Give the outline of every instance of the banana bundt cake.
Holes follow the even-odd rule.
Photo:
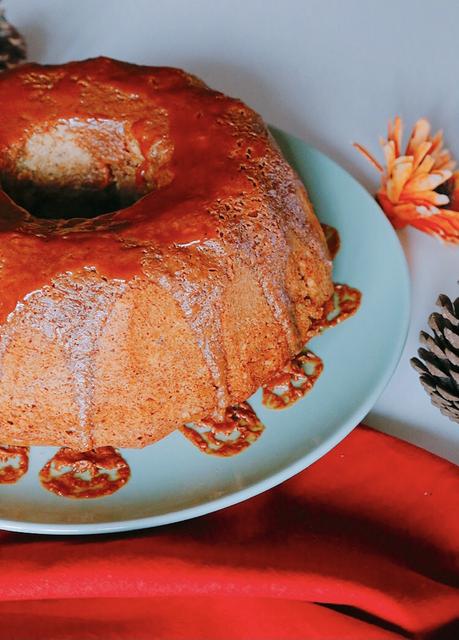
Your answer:
[[[84,450],[99,446],[141,447],[158,440],[188,421],[223,417],[226,407],[245,400],[303,347],[310,325],[332,293],[331,264],[322,231],[301,182],[279,152],[260,117],[242,102],[212,90],[197,78],[179,69],[133,65],[103,58],[52,66],[27,64],[0,75],[0,442],[12,445],[58,445]]]

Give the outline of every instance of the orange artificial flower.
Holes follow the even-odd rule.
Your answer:
[[[398,116],[389,123],[387,140],[381,137],[380,141],[384,154],[386,167],[385,168],[360,144],[355,143],[354,147],[364,155],[382,175],[380,188],[376,194],[377,200],[393,225],[397,229],[410,225],[420,230],[440,238],[446,242],[459,244],[459,171],[453,172],[456,163],[452,158],[449,150],[443,147],[443,134],[441,130],[433,136],[430,135],[431,124],[425,119],[421,119],[416,122],[403,155],[401,150],[402,128],[402,120]]]

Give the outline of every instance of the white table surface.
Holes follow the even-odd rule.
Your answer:
[[[29,59],[52,64],[101,54],[143,64],[179,66],[199,75],[211,86],[242,99],[262,114],[265,120],[298,136],[330,155],[374,193],[378,180],[376,173],[350,146],[355,139],[378,153],[377,136],[385,133],[388,118],[400,113],[409,127],[419,116],[427,116],[435,128],[444,128],[448,144],[459,160],[459,84],[455,73],[459,62],[459,2],[448,0],[259,0],[4,0],[7,17],[24,33],[29,44]],[[409,264],[412,280],[412,319],[406,347],[394,377],[367,419],[368,424],[405,439],[459,464],[459,425],[446,419],[431,405],[408,361],[417,351],[419,330],[425,327],[439,292],[458,296],[459,249],[442,245],[435,239],[411,229],[399,233]]]

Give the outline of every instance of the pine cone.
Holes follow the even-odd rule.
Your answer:
[[[8,23],[4,16],[4,10],[0,7],[0,72],[16,66],[26,59],[26,45],[24,39],[14,27]]]
[[[420,375],[420,380],[426,390],[430,394],[432,403],[440,409],[441,413],[455,422],[459,422],[459,297],[453,303],[447,296],[442,294],[437,301],[437,305],[441,308],[440,313],[431,313],[428,323],[433,332],[433,337],[424,331],[420,331],[420,342],[425,348],[418,349],[418,355],[424,362],[416,358],[411,358],[411,364]]]

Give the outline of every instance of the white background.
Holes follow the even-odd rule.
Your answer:
[[[399,113],[410,127],[419,116],[427,116],[435,128],[443,128],[450,147],[459,159],[459,84],[457,73],[459,62],[459,2],[452,0],[194,0],[4,0],[7,16],[24,33],[29,44],[29,58],[40,62],[55,63],[102,54],[143,64],[179,66],[199,75],[212,87],[241,98],[262,114],[265,120],[297,135],[322,150],[346,168],[372,192],[377,188],[377,175],[351,147],[352,141],[359,141],[378,153],[377,136],[385,133],[387,119]],[[436,240],[411,229],[399,234],[409,263],[412,280],[412,320],[406,348],[395,376],[367,420],[368,424],[406,439],[459,463],[459,426],[445,418],[430,403],[408,361],[417,350],[419,329],[424,328],[440,291],[455,298],[459,293],[459,249],[442,245]]]

